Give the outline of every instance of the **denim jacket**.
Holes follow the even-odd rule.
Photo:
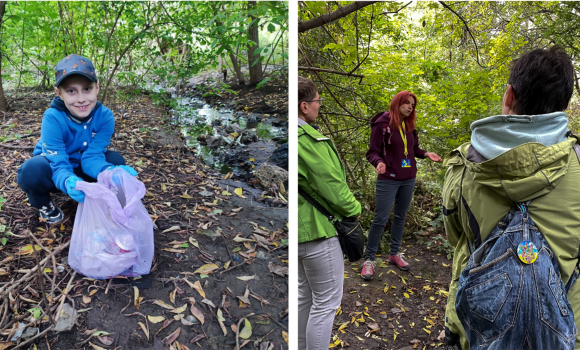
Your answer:
[[[528,142],[515,147],[489,160],[473,161],[473,149],[470,143],[464,144],[450,153],[444,163],[447,169],[443,191],[444,221],[448,241],[456,248],[453,260],[452,276],[446,312],[446,325],[452,332],[460,335],[462,349],[469,349],[464,329],[458,319],[455,308],[455,301],[459,278],[470,256],[468,241],[472,244],[483,241],[516,202],[525,202],[533,199],[529,207],[530,216],[552,249],[558,261],[562,279],[565,285],[573,273],[578,261],[580,242],[580,165],[573,147],[577,140],[573,137],[569,137],[563,141],[549,146],[534,142]],[[580,325],[580,283],[576,283],[569,292],[567,296],[573,310],[576,325]],[[576,340],[576,349],[580,349],[580,336]]]

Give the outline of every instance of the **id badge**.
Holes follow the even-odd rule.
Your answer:
[[[411,167],[411,159],[403,159],[402,162],[402,166],[403,168],[407,168]]]

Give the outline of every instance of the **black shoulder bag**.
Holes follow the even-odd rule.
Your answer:
[[[311,205],[322,213],[334,226],[338,234],[338,237],[342,251],[348,258],[349,262],[355,262],[359,260],[363,257],[364,243],[364,238],[361,225],[355,217],[351,217],[345,218],[341,221],[337,219],[331,214],[319,203],[299,186],[299,194],[308,201]]]

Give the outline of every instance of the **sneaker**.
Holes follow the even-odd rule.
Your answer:
[[[367,281],[372,280],[374,271],[374,267],[375,265],[374,261],[368,260],[366,260],[363,264],[361,275],[362,278]]]
[[[50,224],[54,224],[59,222],[63,220],[64,216],[64,215],[61,209],[53,204],[52,200],[48,206],[43,206],[43,207],[39,209],[40,219],[41,221],[46,222]]]
[[[404,260],[404,257],[402,253],[397,253],[399,254],[393,255],[389,254],[388,258],[387,260],[392,263],[396,265],[400,270],[406,271],[410,269],[410,267],[408,263]]]

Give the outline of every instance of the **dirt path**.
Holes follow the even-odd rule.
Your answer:
[[[411,266],[410,271],[402,271],[394,266],[383,262],[386,256],[378,257],[373,281],[363,281],[360,276],[362,261],[355,263],[345,262],[345,275],[344,292],[340,314],[336,316],[333,332],[334,347],[353,349],[417,349],[444,348],[442,341],[437,339],[443,330],[448,286],[451,279],[451,261],[447,257],[439,241],[434,241],[429,247],[424,243],[418,243],[417,237],[403,241],[402,250]],[[441,234],[443,230],[439,229],[422,238],[426,242]]]
[[[110,149],[120,152],[131,166],[136,168],[148,191],[143,201],[158,228],[155,232],[155,253],[149,289],[147,279],[139,281],[94,281],[74,273],[67,263],[67,244],[70,240],[77,205],[65,195],[55,195],[54,200],[64,211],[66,219],[62,225],[49,226],[38,221],[37,214],[27,203],[25,194],[16,185],[16,169],[31,155],[28,147],[34,145],[39,136],[13,140],[14,136],[39,132],[42,114],[49,104],[53,94],[36,94],[18,101],[0,125],[0,196],[6,200],[0,213],[0,235],[7,240],[0,248],[0,349],[26,341],[21,337],[12,343],[10,339],[21,322],[32,336],[49,328],[50,322],[44,313],[40,320],[32,319],[31,309],[39,305],[45,310],[39,278],[29,272],[37,263],[26,232],[30,230],[45,250],[39,253],[40,260],[49,257],[41,267],[46,292],[53,291],[53,296],[48,302],[56,312],[66,286],[70,285],[66,303],[71,304],[80,314],[72,332],[56,333],[51,331],[33,340],[39,349],[185,349],[192,348],[215,349],[234,349],[237,341],[247,347],[287,349],[288,297],[287,268],[287,209],[268,207],[256,202],[248,184],[222,179],[222,175],[205,166],[185,147],[182,138],[165,122],[166,110],[153,104],[149,96],[143,95],[106,104],[116,116],[116,132]],[[202,266],[214,268],[206,277],[194,272]],[[49,252],[59,247],[66,247],[55,255],[55,265],[51,261]],[[11,286],[16,288],[10,293],[2,292]],[[235,188],[242,188],[241,197],[235,193]],[[249,325],[242,319],[248,315]],[[241,335],[236,337],[237,324]]]

